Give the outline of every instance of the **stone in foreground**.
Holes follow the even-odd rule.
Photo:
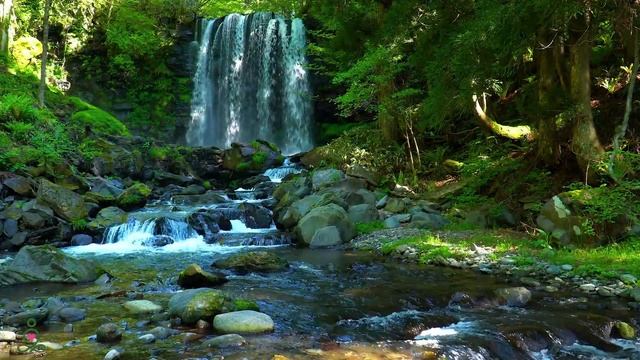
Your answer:
[[[245,345],[247,342],[243,336],[236,334],[225,334],[227,335],[218,336],[208,340],[204,341],[203,344],[207,347],[214,348],[218,348],[239,347]]]
[[[148,300],[134,300],[126,302],[123,306],[130,312],[134,314],[143,314],[156,313],[161,311],[162,307]]]
[[[230,334],[257,334],[271,332],[274,330],[274,322],[267,314],[249,310],[233,312],[218,315],[214,317],[213,326],[218,332]]]
[[[170,316],[178,317],[186,324],[195,324],[199,319],[207,320],[223,311],[225,301],[225,297],[223,293],[217,290],[203,288],[184,291],[176,294],[169,300],[169,312]]]

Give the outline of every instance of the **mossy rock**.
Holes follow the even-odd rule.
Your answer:
[[[14,59],[19,68],[24,68],[30,65],[30,64],[35,66],[38,56],[42,53],[43,49],[42,43],[38,39],[34,37],[28,36],[24,36],[17,39],[13,42],[11,52]]]
[[[237,299],[233,301],[231,310],[229,311],[238,311],[249,310],[260,311],[259,307],[257,303],[251,300],[243,299]]]
[[[197,264],[192,264],[179,273],[177,284],[183,288],[196,288],[220,285],[228,281],[224,275],[211,273],[204,270]]]
[[[186,324],[194,324],[199,320],[211,321],[212,317],[224,311],[224,306],[227,299],[225,295],[221,291],[204,288],[200,288],[185,291],[177,294],[172,297],[169,302],[169,312],[170,316],[178,317]]]
[[[254,251],[239,254],[235,254],[225,259],[216,262],[213,266],[224,269],[230,269],[240,273],[257,272],[272,272],[281,271],[285,269],[289,266],[287,261],[284,259],[271,252],[261,251]]]
[[[126,126],[115,117],[105,111],[98,108],[91,108],[91,109],[80,111],[72,115],[71,120],[71,124],[77,126],[90,128],[92,132],[98,134],[124,136],[130,136],[129,132]]]
[[[146,204],[147,200],[153,191],[146,185],[142,183],[137,183],[126,189],[118,198],[117,201],[118,206],[126,210],[138,208],[142,207]]]
[[[37,197],[39,203],[50,207],[59,216],[69,221],[75,221],[84,219],[89,215],[85,203],[84,198],[80,195],[61,186],[53,183],[45,179],[42,179],[39,186]]]
[[[108,207],[101,210],[97,215],[95,219],[88,223],[88,228],[94,231],[98,231],[106,229],[112,226],[122,224],[128,222],[128,214],[120,208],[114,207]]]

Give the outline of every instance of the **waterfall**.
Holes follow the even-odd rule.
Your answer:
[[[276,143],[287,155],[307,150],[312,147],[311,134],[311,120],[312,116],[311,93],[305,53],[306,45],[306,29],[301,19],[288,20],[281,16],[270,13],[255,13],[250,15],[232,14],[220,19],[200,21],[196,30],[196,40],[198,44],[197,61],[191,111],[191,119],[186,138],[187,144],[193,146],[215,146],[227,148],[234,142],[249,142],[255,139],[261,139]]]
[[[163,218],[159,219],[151,219],[143,221],[137,220],[132,220],[127,223],[111,227],[104,233],[104,243],[108,244],[123,243],[133,245],[153,246],[155,241],[159,236],[163,236],[167,237],[175,243],[184,242],[191,239],[195,239],[200,237],[193,228],[183,221]]]

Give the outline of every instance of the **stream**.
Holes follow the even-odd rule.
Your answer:
[[[63,324],[49,323],[41,329],[41,339],[67,345],[65,349],[49,352],[47,359],[102,359],[107,351],[113,347],[86,340],[106,320],[118,323],[126,329],[123,340],[115,346],[125,349],[123,359],[270,359],[278,353],[292,359],[640,359],[640,342],[609,340],[607,330],[615,320],[633,323],[640,320],[639,315],[626,308],[626,304],[617,299],[587,298],[582,294],[533,292],[533,298],[525,308],[498,307],[492,300],[495,289],[513,286],[496,277],[472,271],[403,263],[361,252],[296,248],[274,227],[253,230],[240,220],[232,220],[232,230],[220,231],[213,244],[196,233],[184,220],[187,215],[199,210],[245,203],[266,204],[270,199],[256,200],[250,190],[239,189],[234,200],[227,196],[228,202],[214,205],[180,206],[165,201],[153,204],[132,215],[130,222],[107,230],[103,243],[64,249],[69,254],[98,261],[115,279],[107,285],[33,285],[16,287],[0,297],[24,302],[27,298],[57,296],[77,307],[87,309],[87,319],[74,324],[74,332],[64,332]],[[125,301],[142,296],[166,308],[169,298],[181,289],[176,284],[177,274],[189,264],[196,263],[211,270],[211,263],[235,253],[258,249],[271,251],[288,260],[290,265],[286,271],[264,274],[252,273],[240,275],[227,272],[229,281],[218,288],[230,294],[256,301],[261,311],[272,317],[275,323],[273,334],[246,336],[248,344],[244,347],[213,350],[202,345],[202,340],[216,336],[210,331],[188,340],[181,334],[150,344],[142,344],[137,338],[158,325],[155,319],[127,315],[121,305]],[[297,169],[289,164],[267,174],[275,182]],[[174,242],[163,246],[152,246],[159,231]],[[197,332],[193,328],[178,327],[181,332]],[[103,296],[123,290],[119,296]],[[157,227],[160,218],[164,225]]]

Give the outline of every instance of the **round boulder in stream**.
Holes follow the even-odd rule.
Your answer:
[[[264,251],[255,251],[235,254],[225,259],[218,261],[213,264],[214,267],[233,270],[239,273],[258,272],[272,272],[281,271],[285,269],[289,266],[287,261],[273,253]]]
[[[194,324],[199,320],[210,320],[211,317],[222,312],[225,304],[225,295],[221,291],[204,288],[183,291],[185,292],[177,293],[169,300],[169,312],[170,316],[178,317],[186,324]]]
[[[197,288],[211,286],[218,286],[228,281],[224,275],[211,273],[204,270],[197,264],[192,264],[180,273],[177,282],[182,288]]]
[[[269,332],[272,332],[274,328],[274,323],[270,316],[263,313],[250,310],[246,310],[222,314],[215,316],[213,323],[215,330],[222,333],[231,334],[257,334]]]

